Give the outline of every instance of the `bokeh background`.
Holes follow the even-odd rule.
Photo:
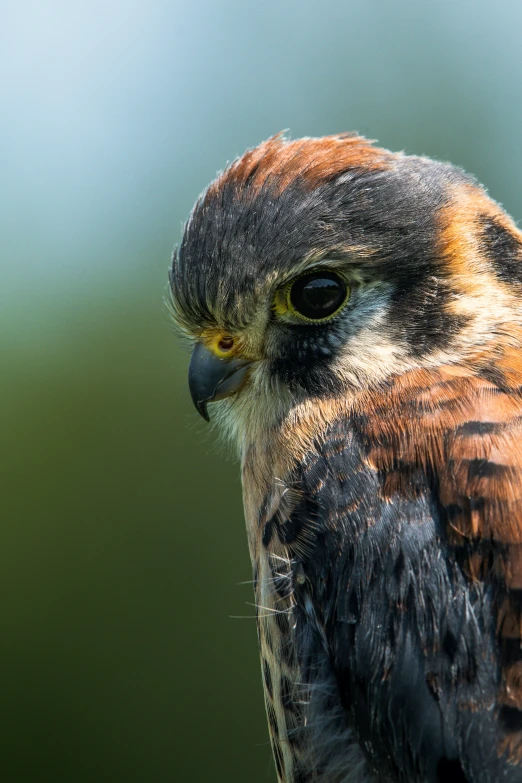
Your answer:
[[[1,495],[0,608],[0,781],[42,783],[211,781],[260,783],[275,780],[265,726],[237,465],[216,447],[213,437],[191,407],[186,384],[188,357],[175,338],[163,303],[170,253],[196,196],[228,160],[275,132],[288,127],[293,137],[355,129],[388,147],[448,159],[475,173],[516,218],[522,218],[522,82],[522,4],[516,0],[438,0],[431,2],[391,0],[198,0],[3,0],[0,30],[0,215]]]

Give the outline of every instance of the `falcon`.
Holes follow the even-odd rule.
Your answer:
[[[522,233],[473,178],[449,164],[380,149],[357,134],[288,140],[279,134],[234,160],[211,184],[195,204],[172,262],[170,283],[175,321],[194,344],[187,380],[198,413],[213,421],[237,450],[241,467],[245,515],[254,579],[261,666],[270,735],[278,780],[288,783],[485,783],[522,781]]]

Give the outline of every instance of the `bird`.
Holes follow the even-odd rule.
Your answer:
[[[247,536],[252,563],[261,669],[269,731],[278,783],[485,783],[522,781],[522,234],[510,216],[471,175],[448,163],[385,149],[359,135],[347,133],[315,138],[271,137],[228,164],[197,200],[172,258],[168,291],[175,322],[193,347],[187,382],[195,408],[235,448],[240,465]]]

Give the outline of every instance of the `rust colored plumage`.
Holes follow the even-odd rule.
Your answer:
[[[381,150],[357,135],[287,141],[279,135],[243,155],[219,176],[196,205],[175,258],[171,275],[174,309],[184,331],[205,346],[205,334],[231,334],[235,369],[243,358],[245,368],[236,384],[227,375],[227,358],[205,356],[213,382],[198,383],[197,367],[191,366],[191,381],[201,389],[215,389],[205,400],[221,399],[222,380],[230,396],[218,403],[218,418],[238,448],[241,461],[245,512],[254,575],[263,683],[277,775],[280,783],[485,783],[522,781],[522,237],[513,222],[473,179],[449,165]]]
[[[210,187],[208,195],[218,194],[222,188],[231,185],[240,190],[247,186],[255,193],[270,185],[276,193],[281,194],[293,183],[298,180],[308,188],[312,189],[340,175],[348,169],[356,169],[382,171],[389,168],[394,157],[392,153],[374,146],[366,139],[354,134],[337,135],[315,139],[300,139],[288,142],[283,139],[282,134],[278,134],[245,154],[226,169]]]
[[[515,387],[505,381],[501,388],[487,380],[467,374],[459,377],[452,366],[447,373],[441,368],[421,378],[402,376],[384,396],[372,395],[370,405],[366,407],[368,441],[373,444],[368,453],[369,461],[387,477],[382,492],[391,502],[396,493],[408,495],[415,491],[415,476],[420,472],[424,475],[432,475],[438,486],[438,496],[445,513],[447,537],[462,569],[470,578],[491,585],[495,592],[495,607],[500,647],[501,679],[498,703],[522,711],[521,660],[512,660],[521,657],[522,633],[522,514],[522,373]],[[504,735],[500,742],[503,750],[514,743]],[[513,366],[509,366],[508,378],[514,381]],[[515,753],[520,753],[517,730]],[[518,365],[518,357],[514,355],[514,366]]]

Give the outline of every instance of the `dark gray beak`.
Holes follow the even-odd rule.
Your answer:
[[[210,421],[207,409],[207,403],[225,398],[235,393],[241,386],[244,381],[251,362],[237,358],[223,359],[216,357],[203,343],[197,342],[194,348],[190,362],[188,379],[189,383],[189,388],[194,405],[200,414],[206,421]]]

